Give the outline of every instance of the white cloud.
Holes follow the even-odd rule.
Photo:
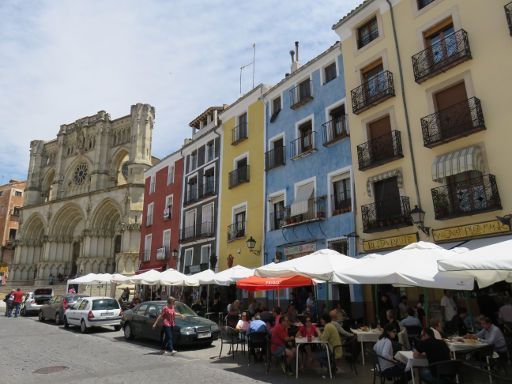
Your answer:
[[[168,1],[58,0],[36,1],[5,0],[0,2],[0,109],[0,184],[11,178],[26,178],[29,156],[28,150],[30,141],[35,139],[50,140],[56,136],[60,125],[105,109],[113,119],[128,114],[132,103],[143,102],[155,105],[157,118],[153,139],[153,155],[163,156],[175,150],[191,132],[187,123],[209,106],[233,102],[239,95],[239,67],[252,61],[252,42],[256,43],[256,83],[272,84],[280,80],[289,69],[290,60],[288,52],[296,40],[301,42],[301,62],[306,62],[330,46],[338,38],[330,27],[357,4],[360,0],[286,1]],[[252,69],[248,67],[243,77],[243,91],[249,91],[252,80]]]

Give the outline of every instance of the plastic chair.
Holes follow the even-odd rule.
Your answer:
[[[233,361],[235,358],[235,351],[234,347],[236,346],[236,351],[238,351],[238,347],[240,342],[238,333],[234,328],[227,326],[220,326],[220,334],[221,346],[219,354],[219,359],[221,356],[224,344],[229,345],[230,347],[230,352],[232,353]]]
[[[375,353],[376,352],[370,352],[373,363],[373,384],[375,384],[377,376],[378,378],[379,376],[381,384],[385,384],[386,380],[390,380],[394,383],[398,384],[407,382],[407,378],[405,372],[403,372],[392,374],[388,374],[382,371],[380,364],[380,360],[386,361],[391,363],[395,366],[399,365],[394,361],[388,359]]]
[[[361,352],[361,344],[357,341],[357,337],[354,336],[346,339],[342,344],[343,356],[348,363],[350,367],[352,372],[356,375],[358,375],[357,368],[357,361]]]
[[[267,346],[269,342],[269,336],[267,332],[254,332],[247,335],[248,359],[248,363],[250,363],[251,355],[254,355],[256,362],[256,355],[255,351],[258,347],[266,354],[267,350]]]

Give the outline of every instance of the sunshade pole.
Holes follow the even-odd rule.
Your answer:
[[[88,296],[92,296],[92,283],[90,286],[90,295]]]
[[[374,294],[374,299],[376,312],[375,313],[376,321],[377,325],[381,326],[380,321],[380,315],[379,317],[380,311],[380,301],[379,303],[380,298],[378,296],[378,290],[376,285],[372,285],[372,289]]]
[[[473,325],[474,323],[469,301],[469,292],[467,291],[465,291],[463,292],[466,305],[468,318],[471,325],[471,331],[473,331]]]
[[[427,288],[423,288],[424,295],[424,299],[426,324],[427,328],[429,325],[429,291]]]
[[[210,284],[207,284],[207,295],[206,312],[209,313],[209,307],[210,291]]]

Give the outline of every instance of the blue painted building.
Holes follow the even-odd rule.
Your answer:
[[[266,150],[265,159],[265,187],[266,209],[265,262],[282,261],[301,256],[323,248],[331,248],[351,256],[355,255],[354,193],[353,189],[351,149],[346,116],[345,85],[343,74],[343,62],[339,43],[337,43],[303,66],[298,63],[298,44],[292,55],[292,71],[287,76],[264,95],[265,107]],[[320,299],[340,299],[348,305],[355,292],[347,286],[333,287],[329,293],[326,284],[321,284],[318,295]]]

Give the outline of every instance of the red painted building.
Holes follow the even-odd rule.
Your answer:
[[[143,215],[141,225],[141,237],[139,258],[140,262],[138,272],[143,272],[150,269],[164,270],[168,268],[176,268],[176,260],[173,256],[173,250],[178,255],[179,247],[181,200],[183,173],[183,159],[179,150],[161,160],[161,162],[150,168],[145,173],[145,185]]]

